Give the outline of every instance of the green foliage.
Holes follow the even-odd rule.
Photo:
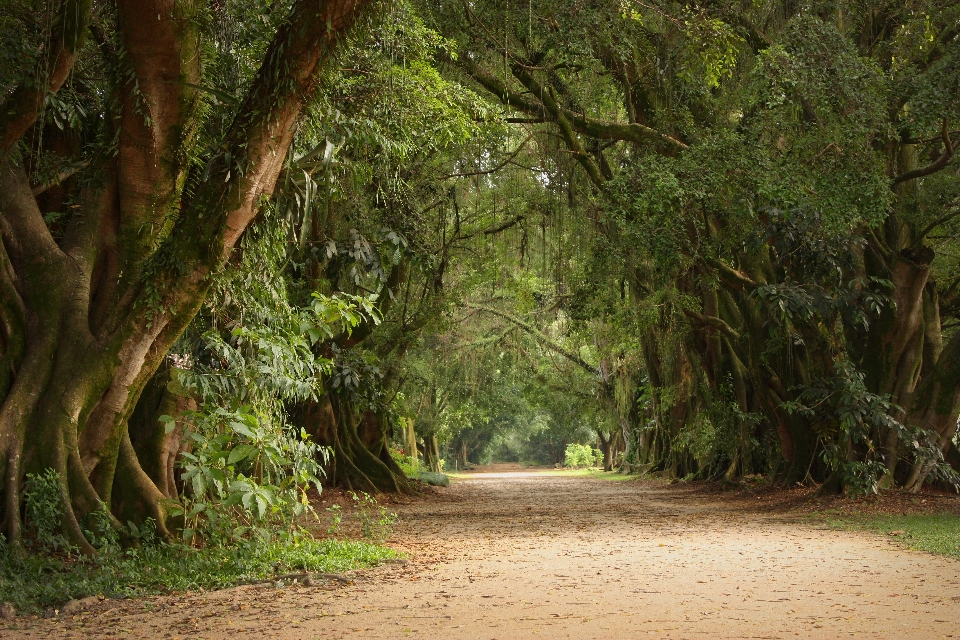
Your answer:
[[[320,540],[302,538],[295,541],[249,539],[229,546],[212,546],[199,549],[179,544],[146,544],[126,549],[116,546],[102,547],[94,560],[68,554],[16,554],[0,545],[0,601],[11,602],[22,613],[34,612],[40,607],[47,607],[92,595],[125,598],[201,589],[218,589],[271,578],[277,574],[301,571],[320,572],[339,572],[374,566],[397,555],[394,551],[363,541]]]
[[[744,44],[743,38],[727,23],[717,18],[701,14],[692,14],[684,22],[684,34],[686,38],[686,56],[678,75],[687,82],[700,84],[707,89],[714,89],[720,86],[720,80],[733,74],[737,61],[739,50]]]
[[[319,342],[347,334],[364,321],[380,322],[374,295],[312,294],[306,307],[294,306],[282,270],[288,261],[284,221],[267,219],[248,234],[242,260],[220,276],[208,307],[209,313],[194,324],[194,332],[182,339],[173,358],[180,384],[198,397],[200,408],[175,417],[184,424],[184,440],[190,445],[178,462],[186,489],[174,514],[184,518],[183,540],[196,545],[224,544],[250,537],[292,539],[303,535],[297,523],[305,516],[316,517],[306,493],[312,488],[319,492],[329,451],[310,440],[307,432],[288,423],[287,408],[290,403],[316,400],[324,391],[323,376],[338,380],[346,376],[344,360],[335,349],[333,359],[317,356]],[[168,431],[174,429],[174,417],[164,416]],[[359,378],[350,377],[349,386],[359,385]]]
[[[601,451],[590,446],[573,443],[566,445],[564,460],[564,466],[575,469],[582,468],[598,467],[603,465],[603,455]]]
[[[725,472],[739,453],[751,456],[760,456],[764,453],[753,435],[757,427],[762,421],[762,414],[743,412],[736,399],[732,383],[728,378],[718,385],[718,390],[703,391],[705,407],[679,431],[672,444],[675,449],[689,453],[697,461],[698,469],[695,476],[705,478],[716,478]]]
[[[48,553],[67,550],[70,546],[62,534],[61,522],[63,515],[63,505],[61,481],[60,475],[53,469],[48,469],[41,474],[27,474],[27,480],[24,491],[25,513],[25,522],[33,538],[36,551]]]
[[[803,388],[797,401],[783,402],[783,409],[791,413],[796,412],[809,418],[819,436],[824,442],[822,456],[824,462],[830,470],[839,474],[845,491],[853,498],[878,493],[881,476],[885,470],[878,443],[874,442],[874,435],[880,429],[894,429],[900,440],[911,447],[916,458],[931,463],[935,471],[934,477],[940,477],[957,485],[960,478],[944,461],[940,448],[931,444],[935,437],[919,429],[911,430],[894,417],[899,412],[888,397],[869,392],[865,384],[865,376],[850,362],[841,360],[834,364],[834,376]]]
[[[313,344],[325,339],[331,339],[341,334],[351,335],[353,329],[366,320],[378,325],[382,319],[375,306],[376,295],[358,296],[341,293],[335,296],[328,296],[316,292],[312,293],[313,303],[310,308],[314,315],[311,320],[305,319],[301,324],[301,331],[307,334]]]
[[[411,455],[406,455],[402,448],[392,444],[389,450],[391,457],[407,477],[415,477],[421,472],[426,471],[419,457]]]
[[[203,588],[216,589],[269,578],[277,573],[308,572],[336,572],[372,566],[397,555],[394,551],[367,542],[320,540],[304,535],[279,539],[266,536],[248,536],[225,539],[211,536],[201,548],[180,544],[160,543],[155,536],[155,528],[150,520],[138,526],[128,522],[125,530],[119,530],[105,508],[90,513],[82,523],[86,534],[99,553],[92,558],[83,556],[68,545],[61,535],[62,504],[59,500],[61,478],[52,470],[43,474],[30,476],[27,491],[27,523],[30,528],[30,553],[19,553],[0,538],[0,601],[12,603],[23,613],[92,595],[111,597],[133,597]],[[365,507],[370,519],[370,538],[381,541],[387,537],[397,517],[379,510],[374,499],[366,497]]]
[[[268,539],[278,526],[283,536],[292,536],[298,533],[297,518],[314,512],[306,493],[311,486],[321,491],[322,464],[327,460],[328,451],[311,442],[305,432],[282,426],[273,428],[265,416],[252,412],[249,407],[242,406],[234,410],[222,408],[182,415],[191,425],[185,435],[192,445],[191,451],[182,453],[183,479],[189,489],[182,498],[182,506],[174,509],[174,515],[182,515],[186,521],[182,534],[186,542],[225,542],[240,539],[252,533]]]
[[[332,536],[337,536],[340,531],[340,527],[343,521],[342,508],[339,504],[334,504],[325,509],[330,515],[330,525],[328,526],[327,533]]]
[[[354,503],[355,515],[360,524],[363,537],[381,544],[389,538],[398,519],[396,514],[388,511],[386,507],[380,504],[375,497],[365,492],[350,492],[349,495]]]
[[[942,514],[866,516],[836,520],[831,518],[827,521],[836,526],[879,532],[888,535],[894,533],[893,541],[897,544],[916,550],[960,559],[960,516],[950,513]]]

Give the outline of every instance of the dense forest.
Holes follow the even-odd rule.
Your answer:
[[[796,0],[673,2],[603,1],[293,0],[6,0],[0,10],[0,486],[4,544],[20,545],[32,511],[23,499],[40,477],[52,482],[66,542],[95,555],[94,521],[119,530],[149,522],[160,538],[202,544],[219,531],[290,525],[309,508],[308,490],[332,485],[373,494],[418,492],[415,462],[435,471],[496,459],[555,465],[571,444],[597,443],[605,470],[732,482],[749,475],[851,495],[956,484],[960,467],[960,164],[960,5],[952,1]]]

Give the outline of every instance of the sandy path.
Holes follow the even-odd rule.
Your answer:
[[[159,597],[144,601],[105,604],[78,617],[33,622],[30,629],[0,631],[0,637],[247,638],[446,638],[450,639],[595,638],[960,638],[960,562],[898,549],[879,536],[823,530],[649,484],[529,474],[479,474],[456,483],[436,497],[396,508],[402,519],[393,544],[411,554],[409,564],[386,566],[358,575],[354,584],[319,587],[244,587],[211,594]]]

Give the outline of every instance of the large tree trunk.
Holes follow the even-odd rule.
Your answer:
[[[199,308],[212,280],[275,185],[304,103],[315,89],[315,76],[367,0],[300,1],[277,33],[221,147],[229,153],[209,161],[206,175],[185,195],[186,165],[200,123],[195,86],[200,82],[199,37],[193,3],[159,0],[147,2],[119,1],[116,18],[130,71],[116,88],[118,111],[104,116],[117,126],[118,155],[99,159],[103,183],[79,189],[80,212],[67,222],[61,237],[54,239],[33,193],[24,160],[11,147],[34,124],[43,101],[28,91],[14,92],[0,108],[0,112],[20,115],[2,121],[4,148],[0,150],[0,307],[5,362],[13,373],[1,373],[0,383],[7,385],[0,413],[0,475],[4,497],[2,516],[8,539],[17,544],[21,537],[20,489],[25,473],[50,468],[61,474],[65,534],[86,553],[94,552],[82,535],[81,520],[102,503],[136,518],[155,517],[160,535],[171,537],[166,516],[170,487],[158,488],[160,461],[151,459],[145,472],[127,426],[140,394],[169,349]],[[85,33],[90,2],[65,2],[81,20],[77,33]],[[50,76],[53,92],[63,83],[58,71]],[[68,50],[56,63],[73,63]]]
[[[403,472],[389,454],[387,443],[388,434],[380,428],[381,422],[375,415],[365,413],[358,418],[351,404],[328,393],[316,400],[300,403],[293,412],[293,421],[304,428],[318,444],[328,447],[333,454],[326,469],[327,480],[334,485],[345,489],[373,493],[410,493],[412,490]]]
[[[958,414],[960,414],[960,333],[954,335],[916,391],[913,398],[913,405],[908,415],[908,424],[917,426],[925,431],[933,446],[943,453],[945,462],[960,473],[960,460],[956,455],[956,447],[953,442],[958,426]],[[914,460],[903,486],[912,491],[918,491],[931,472],[934,461],[928,460]]]

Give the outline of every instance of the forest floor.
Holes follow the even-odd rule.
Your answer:
[[[712,486],[644,481],[610,482],[595,478],[524,471],[518,468],[468,473],[447,487],[390,506],[401,518],[388,544],[406,553],[410,560],[352,574],[348,583],[336,580],[316,586],[247,586],[216,592],[168,595],[138,600],[104,601],[83,612],[49,619],[17,620],[16,628],[0,626],[1,638],[342,638],[494,639],[529,638],[869,638],[873,639],[960,638],[960,561],[901,548],[890,535],[837,530],[826,526],[822,510],[891,513],[960,511],[960,497],[942,495],[897,497],[873,501],[810,504],[805,491],[741,490],[722,493]]]

